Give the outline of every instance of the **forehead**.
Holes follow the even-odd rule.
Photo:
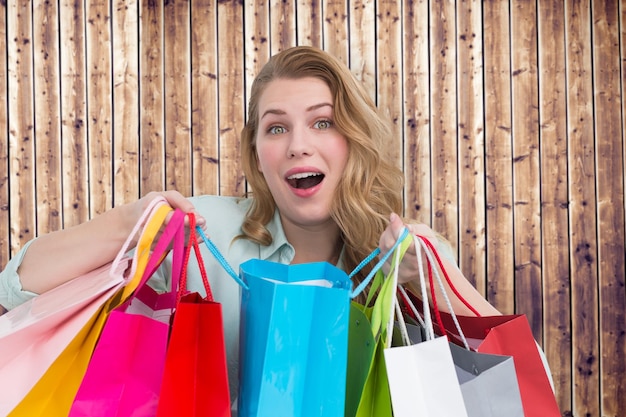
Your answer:
[[[267,109],[293,110],[301,106],[306,107],[322,103],[326,103],[333,104],[333,97],[329,87],[323,80],[314,77],[294,78],[278,78],[268,83],[259,98],[259,111],[261,116]]]

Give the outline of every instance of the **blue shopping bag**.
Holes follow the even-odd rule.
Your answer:
[[[343,415],[345,400],[347,353],[351,281],[346,273],[328,263],[318,263],[287,265],[254,259],[240,265],[240,275],[247,288],[242,291],[241,314],[239,416],[300,416]]]
[[[351,300],[361,292],[393,251],[395,247],[379,260],[370,273],[357,288],[352,289],[352,276],[378,255],[378,249],[371,253],[350,275],[327,262],[289,265],[258,259],[251,259],[241,264],[238,275],[201,229],[197,228],[207,247],[232,278],[243,288],[241,294],[238,417],[299,417],[344,416],[346,401],[346,380],[348,357],[348,338]],[[395,246],[405,237],[405,232]]]

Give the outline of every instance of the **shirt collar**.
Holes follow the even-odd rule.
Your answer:
[[[275,210],[273,218],[270,221],[266,226],[273,239],[271,244],[267,246],[260,245],[260,259],[273,261],[287,264],[291,263],[295,255],[295,250],[292,245],[288,242],[281,221],[279,211]],[[336,267],[344,271],[344,263],[343,261],[345,249],[345,244],[342,248]]]
[[[267,229],[272,237],[272,242],[269,246],[260,245],[260,258],[263,260],[271,260],[277,262],[290,264],[293,259],[295,252],[294,248],[287,240],[282,224],[278,210],[275,210],[273,217],[266,226]]]

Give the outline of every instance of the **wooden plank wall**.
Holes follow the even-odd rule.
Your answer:
[[[395,125],[389,147],[406,174],[405,215],[429,224],[453,242],[463,272],[503,313],[527,313],[535,336],[546,350],[551,366],[563,416],[626,416],[626,330],[624,166],[626,39],[626,9],[620,1],[531,0],[455,1],[325,0],[213,1],[149,0],[0,0],[0,266],[35,235],[82,222],[113,206],[133,200],[151,190],[177,189],[186,195],[208,193],[240,196],[247,188],[240,169],[238,135],[245,119],[245,102],[254,75],[271,54],[295,44],[321,46],[347,63]]]

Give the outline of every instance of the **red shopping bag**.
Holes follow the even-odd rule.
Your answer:
[[[68,416],[74,417],[155,415],[158,403],[169,331],[169,321],[176,303],[176,297],[182,266],[184,239],[184,213],[177,208],[158,240],[136,291],[122,304],[110,312]],[[171,289],[168,293],[158,294],[147,285],[148,280],[159,265],[172,241],[174,242]]]
[[[526,315],[517,314],[515,315],[483,316],[464,316],[456,315],[457,320],[470,348],[478,352],[508,356],[513,356],[525,417],[560,417],[561,415],[548,375],[547,370],[540,355],[538,346],[533,336]],[[439,311],[435,304],[433,311],[438,320],[437,331],[440,335],[446,334],[452,342],[462,346],[463,342],[453,318],[450,314]],[[420,237],[430,248],[434,255],[439,268],[445,277],[452,290],[468,308],[478,314],[474,308],[458,293],[445,270],[435,248],[428,239]],[[431,295],[433,286],[431,276]],[[415,295],[410,293],[411,299]]]
[[[214,302],[195,233],[195,217],[189,212],[190,242],[187,247],[179,291],[180,299],[175,311],[167,352],[157,416],[162,417],[176,416],[181,417],[199,416],[230,417],[231,411],[223,327],[221,304]],[[204,299],[198,292],[183,294],[186,286],[188,260],[192,246],[198,262],[206,293]]]

